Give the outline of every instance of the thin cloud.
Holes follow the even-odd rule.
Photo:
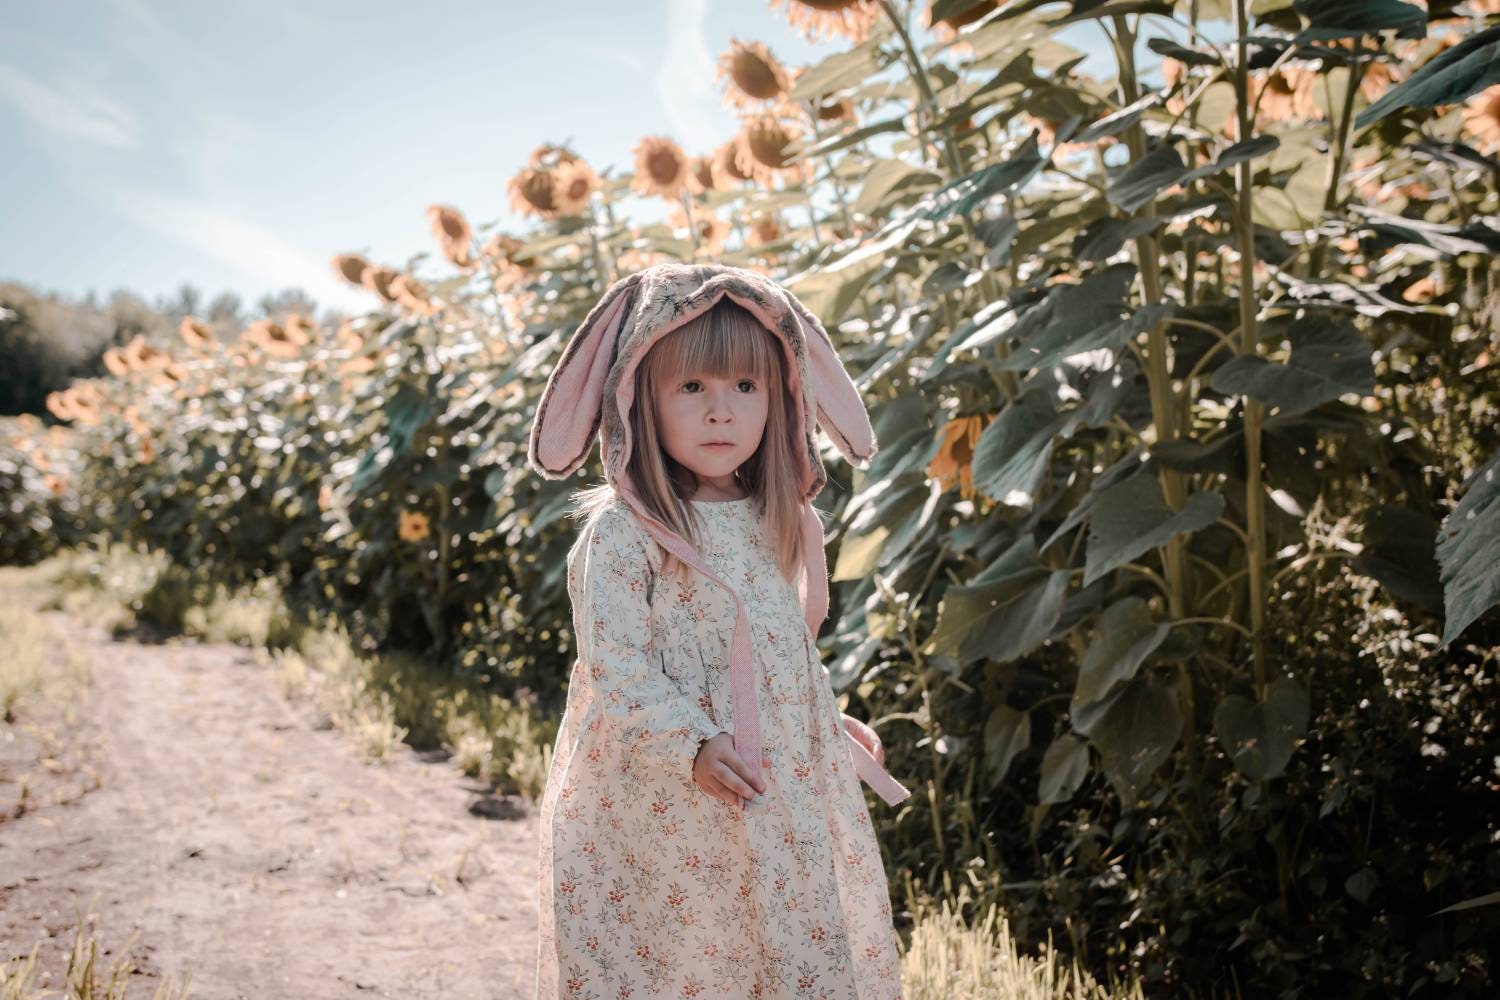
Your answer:
[[[131,219],[181,244],[234,267],[269,290],[299,286],[323,306],[352,310],[368,308],[370,300],[333,277],[328,257],[316,256],[290,243],[263,226],[208,203],[157,192],[121,190],[114,196],[116,207]]]
[[[11,65],[0,63],[0,97],[8,101],[37,126],[62,137],[113,148],[136,148],[139,144],[139,126],[135,117],[126,107],[99,94],[87,91],[75,81],[65,81],[67,92],[52,86]]]
[[[665,59],[656,77],[656,90],[672,121],[676,139],[692,152],[706,150],[718,144],[726,130],[724,113],[713,84],[716,62],[705,38],[706,0],[670,0],[666,14],[668,31]]]

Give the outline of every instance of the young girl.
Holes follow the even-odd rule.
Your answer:
[[[568,476],[585,461],[598,431],[607,483],[580,494],[586,519],[567,560],[577,657],[540,811],[538,998],[633,998],[900,1000],[900,965],[885,874],[859,780],[864,779],[891,805],[909,793],[882,768],[883,751],[873,730],[840,713],[814,639],[828,607],[822,524],[810,503],[827,481],[813,432],[819,423],[848,460],[863,465],[877,448],[863,405],[820,324],[790,293],[757,273],[727,266],[670,264],[651,267],[614,284],[573,335],[540,400],[530,442],[529,462],[548,479]]]

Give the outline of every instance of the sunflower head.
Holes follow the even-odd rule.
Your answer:
[[[242,334],[242,339],[272,357],[293,358],[299,356],[301,346],[293,336],[289,336],[286,328],[268,317],[250,324]]]
[[[393,269],[382,265],[368,265],[362,274],[361,284],[385,301],[391,303],[395,302],[395,297],[390,285],[399,274]]]
[[[434,204],[427,207],[427,215],[433,236],[445,258],[456,267],[467,268],[474,266],[474,259],[471,251],[472,231],[465,217],[457,209],[447,205]]]
[[[123,376],[129,373],[132,369],[124,354],[117,348],[112,347],[104,351],[102,359],[105,367],[113,376]]]
[[[369,264],[362,256],[355,254],[341,254],[332,258],[331,265],[335,273],[341,278],[350,284],[357,285],[363,284],[363,275]]]
[[[294,313],[287,316],[286,321],[283,327],[286,338],[289,342],[299,347],[305,346],[312,341],[317,332],[316,323],[301,314]]]
[[[669,200],[677,200],[687,187],[689,171],[687,158],[680,146],[665,136],[646,136],[632,151],[635,157],[635,173],[631,183],[631,189],[646,195],[658,195]]]
[[[545,219],[555,218],[557,211],[554,197],[555,179],[553,170],[545,167],[525,167],[506,182],[512,210],[521,215],[535,215]]]
[[[785,68],[777,61],[764,44],[759,42],[747,43],[733,37],[730,49],[719,57],[717,79],[728,79],[724,102],[727,106],[745,108],[763,102],[774,101],[784,96],[790,85],[790,78]]]
[[[585,214],[591,195],[600,188],[601,182],[596,172],[583,159],[575,159],[558,167],[554,173],[553,200],[558,213],[565,216]]]
[[[1489,154],[1500,152],[1500,85],[1496,85],[1473,96],[1466,104],[1462,113],[1463,131],[1473,139],[1475,146],[1483,152]]]
[[[674,205],[668,210],[667,221],[677,231],[691,229],[696,243],[699,255],[713,256],[721,253],[731,230],[727,222],[705,207],[695,207],[692,216],[691,225],[683,208],[679,205]]]
[[[748,243],[753,246],[762,246],[773,243],[781,239],[784,233],[780,220],[774,214],[766,213],[758,213],[751,217],[749,225]]]
[[[779,176],[801,176],[801,164],[792,162],[790,148],[799,138],[798,128],[769,115],[761,115],[746,119],[734,139],[736,162],[741,171],[750,175],[759,185],[768,187]]]
[[[688,188],[694,194],[702,194],[717,188],[717,181],[714,170],[714,159],[713,154],[699,156],[694,156],[689,159]]]
[[[438,306],[432,299],[426,286],[410,274],[401,273],[392,281],[391,290],[398,304],[415,314],[422,316],[429,316],[438,312]]]
[[[211,329],[205,324],[191,316],[185,316],[179,325],[179,334],[186,344],[195,349],[201,349],[215,342],[215,337]]]
[[[986,423],[985,418],[979,414],[954,418],[941,429],[941,442],[938,452],[929,465],[927,471],[929,476],[937,480],[941,489],[946,490],[958,484],[962,499],[972,500],[977,494],[972,482],[972,460],[977,443]]]
[[[883,11],[877,0],[771,0],[771,8],[785,7],[787,20],[809,41],[842,36],[857,44],[866,40],[875,24],[880,21]]]
[[[535,148],[528,159],[528,166],[535,167],[553,168],[578,159],[577,155],[563,146],[552,144],[542,144]]]

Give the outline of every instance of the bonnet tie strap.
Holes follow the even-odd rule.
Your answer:
[[[684,562],[729,592],[735,603],[736,617],[730,649],[730,682],[735,712],[733,744],[737,753],[752,766],[764,767],[756,685],[756,674],[745,605],[736,589],[711,569],[693,547],[651,515],[635,510],[641,521],[653,538]],[[814,636],[826,613],[828,601],[826,560],[824,554],[822,525],[810,502],[804,505],[804,540],[810,543],[805,549],[805,575],[800,586],[810,630]],[[857,775],[889,804],[895,805],[910,795],[909,791],[892,777],[845,727],[844,735]]]

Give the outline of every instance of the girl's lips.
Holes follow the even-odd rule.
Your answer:
[[[729,448],[735,447],[730,443],[711,443],[709,444],[705,444],[704,447],[716,449]]]

